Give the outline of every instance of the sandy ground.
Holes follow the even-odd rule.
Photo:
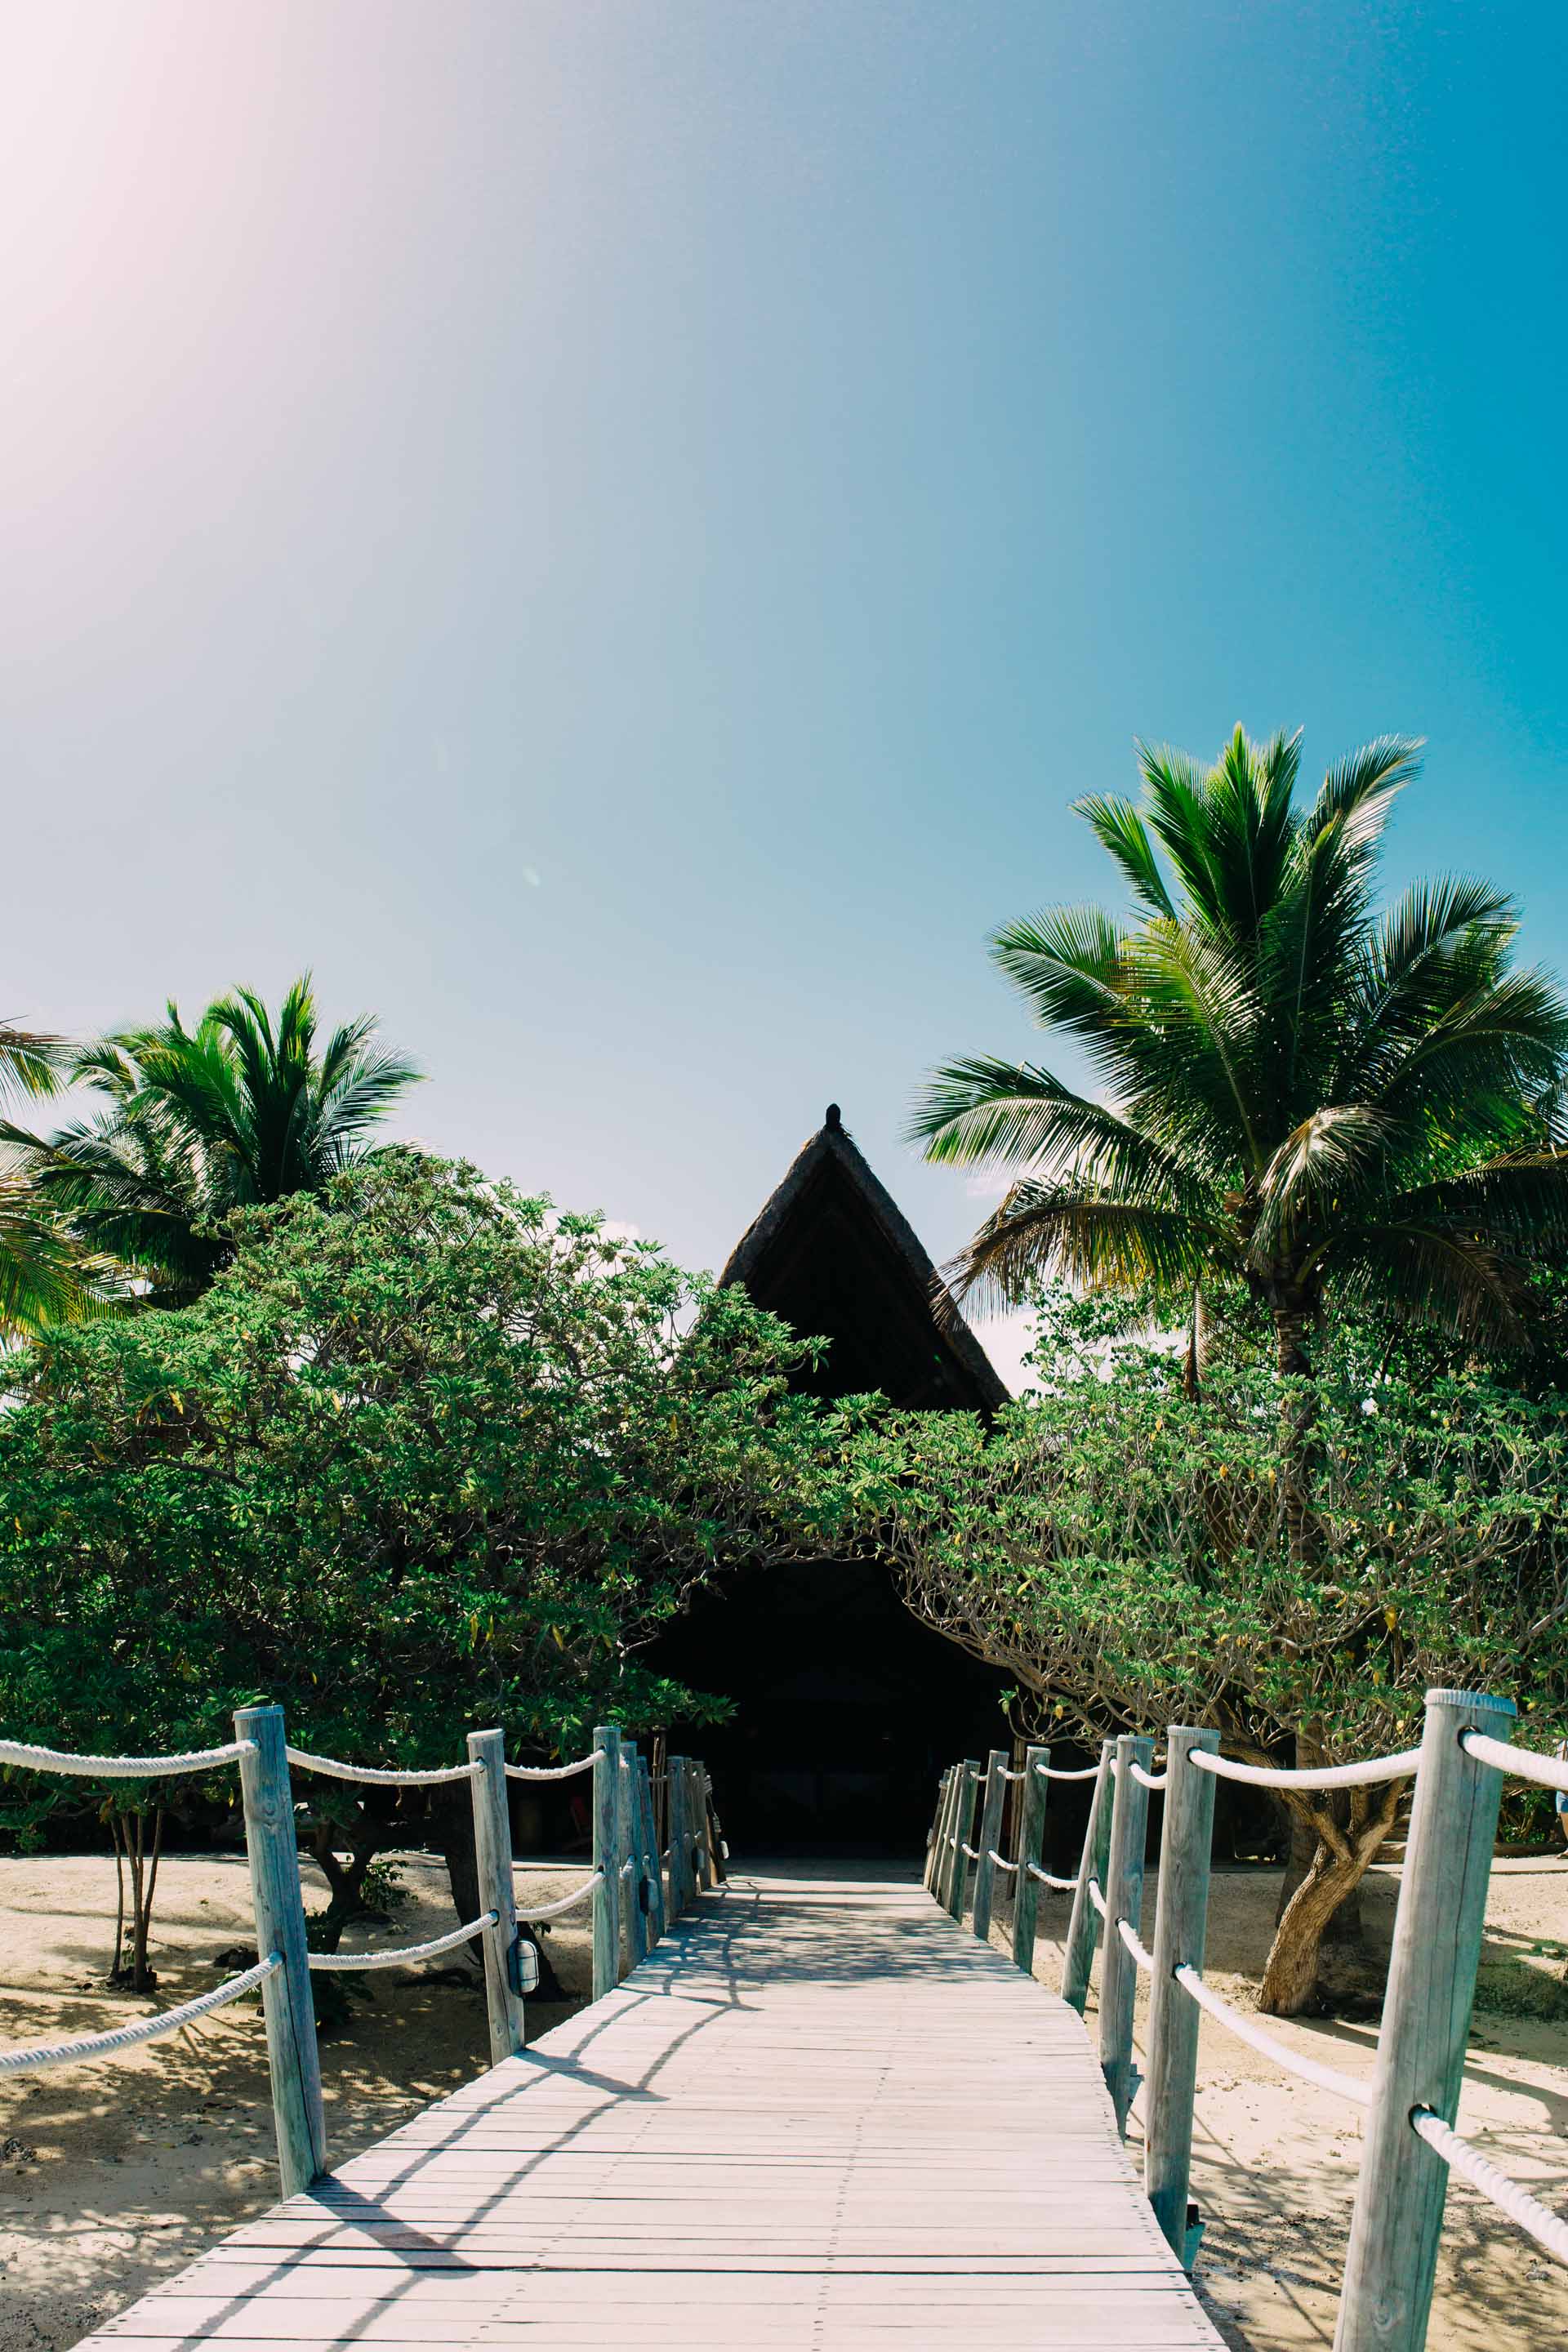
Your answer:
[[[276,2195],[264,2045],[256,2007],[216,2011],[180,2035],[97,2064],[0,2081],[0,2352],[60,2352]],[[1285,2352],[1330,2344],[1362,2137],[1360,2117],[1204,2021],[1194,2190],[1208,2224],[1196,2277],[1216,2324],[1239,2352]],[[225,1858],[166,1859],[153,1958],[161,1980],[154,2002],[105,1995],[102,1985],[115,1897],[108,1858],[0,1860],[0,2045],[99,2029],[208,1988],[218,1952],[247,1940],[249,1899],[243,1862]],[[1563,1958],[1531,1947],[1568,1940],[1568,1861],[1500,1861],[1493,1874],[1485,1967],[1491,2004],[1478,2014],[1459,2123],[1502,2165],[1560,2210],[1568,2210],[1568,2022],[1515,2013],[1532,2005],[1556,2006]],[[329,2141],[335,2157],[352,2154],[485,2066],[485,2021],[479,1982],[452,1981],[440,1963],[375,1975],[342,2031],[321,2045]],[[1568,2278],[1461,2182],[1451,2190],[1430,2346],[1436,2352],[1528,2352],[1568,2338]],[[1226,1998],[1249,2006],[1269,1933],[1279,1874],[1237,1867],[1214,1880],[1207,1978]],[[1349,2073],[1370,2074],[1376,2023],[1350,1992],[1336,2017],[1269,2028]],[[411,1896],[390,1930],[353,1931],[345,1948],[417,1940],[452,1924],[438,1864],[409,1857],[404,1867]],[[581,1998],[591,1969],[584,1915],[552,1929],[548,1949],[568,1993]],[[1373,1872],[1365,1905],[1370,1938],[1386,1948],[1397,1889],[1397,1869]],[[1067,1899],[1044,1896],[1036,1972],[1057,1983]],[[576,1881],[581,1864],[519,1881],[542,1904]],[[530,2032],[542,2032],[570,2011],[532,2002]],[[1154,1917],[1158,1874],[1150,1874],[1143,1917]]]
[[[260,2005],[251,2000],[211,2013],[180,2033],[93,2063],[0,2080],[0,2352],[60,2352],[279,2195]],[[160,1983],[149,2000],[103,1991],[116,1906],[111,1857],[0,1859],[0,2047],[101,2030],[191,1998],[231,1971],[216,1956],[255,1938],[244,1858],[163,1859],[151,1958]],[[452,1981],[457,1953],[416,1968],[335,1979],[368,1990],[321,2051],[329,2148],[335,2159],[355,2153],[489,2064],[485,2010],[479,1977]],[[425,1857],[403,1858],[408,1896],[387,1930],[351,1928],[342,1948],[364,1950],[431,1937],[453,1926],[444,1866]],[[552,1927],[546,1948],[571,2003],[527,2005],[531,2037],[562,2021],[588,1990],[592,1956],[584,1910]],[[519,1873],[519,1895],[544,1904],[579,1881],[587,1864],[574,1862],[555,1871]],[[325,1907],[326,1886],[307,1864],[307,1907]]]
[[[1361,2114],[1314,2085],[1289,2077],[1205,2016],[1201,2028],[1193,2191],[1206,2224],[1194,2276],[1216,2326],[1240,2352],[1287,2352],[1332,2344],[1338,2293],[1361,2155]],[[1482,1966],[1485,2008],[1478,2007],[1458,2126],[1555,2210],[1568,2214],[1568,1998],[1556,2022],[1506,2012],[1534,2002],[1554,2007],[1564,1958],[1530,1950],[1542,1941],[1568,1946],[1568,1861],[1557,1856],[1494,1864]],[[1568,2340],[1568,2274],[1461,2180],[1451,2183],[1428,2347],[1437,2352],[1531,2352]],[[1243,1867],[1218,1872],[1212,1884],[1205,1979],[1236,2006],[1251,2009],[1280,1883],[1276,1870]],[[1307,2021],[1260,2021],[1271,2033],[1352,2075],[1371,2076],[1377,2028],[1373,2002],[1346,1987],[1340,2015]],[[1386,1957],[1397,1893],[1397,1867],[1370,1873],[1363,1909],[1369,1942]],[[1057,1987],[1069,1898],[1048,1895],[1042,1901],[1036,1974]],[[1146,2065],[1147,1990],[1141,1979],[1134,2035]],[[1144,1924],[1155,1918],[1159,1879],[1152,1870],[1145,1888]],[[1143,2099],[1140,2093],[1128,2137],[1141,2147]]]

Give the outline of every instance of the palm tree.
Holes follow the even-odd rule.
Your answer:
[[[1531,1251],[1568,1233],[1568,1153],[1554,1148],[1546,1108],[1568,1068],[1568,1005],[1544,975],[1512,965],[1515,916],[1503,895],[1469,877],[1420,882],[1381,915],[1372,895],[1381,837],[1394,795],[1418,773],[1418,742],[1384,736],[1331,769],[1308,809],[1294,804],[1300,736],[1252,743],[1239,726],[1210,771],[1171,749],[1139,746],[1143,803],[1094,796],[1076,803],[1131,887],[1136,912],[1122,921],[1096,908],[1058,908],[1002,927],[991,952],[1041,1024],[1079,1041],[1103,1092],[1080,1093],[1041,1066],[974,1057],[936,1072],[913,1125],[930,1160],[1012,1162],[1016,1181],[953,1267],[958,1290],[1026,1298],[1052,1272],[1105,1291],[1155,1286],[1193,1300],[1215,1276],[1239,1278],[1271,1318],[1281,1374],[1310,1376],[1314,1340],[1330,1301],[1375,1301],[1478,1339],[1520,1339],[1519,1283]]]
[[[1195,1375],[1205,1285],[1239,1279],[1270,1318],[1282,1385],[1281,1496],[1289,1549],[1300,1560],[1310,1551],[1310,1402],[1315,1339],[1331,1306],[1366,1300],[1479,1341],[1522,1339],[1520,1295],[1531,1254],[1568,1234],[1568,1156],[1553,1133],[1568,1059],[1568,1005],[1542,973],[1513,967],[1514,915],[1503,895],[1470,877],[1420,882],[1381,915],[1372,897],[1381,838],[1394,795],[1418,773],[1417,742],[1384,736],[1331,769],[1308,808],[1295,805],[1300,736],[1256,744],[1238,727],[1211,770],[1170,749],[1139,746],[1143,804],[1095,796],[1077,803],[1131,889],[1134,913],[1121,920],[1096,908],[1060,908],[1004,926],[991,951],[1042,1024],[1080,1043],[1100,1091],[1079,1092],[1042,1066],[972,1057],[935,1073],[913,1124],[932,1161],[1012,1163],[1013,1186],[951,1270],[957,1291],[1025,1299],[1052,1273],[1089,1289],[1184,1298],[1190,1319],[1189,1378]],[[1354,1835],[1318,1800],[1293,1848],[1278,1981],[1265,1978],[1264,2006],[1292,2012],[1310,1991],[1326,1922],[1357,1884],[1381,1833],[1377,1820]],[[1301,1727],[1299,1762],[1321,1760],[1316,1727]]]
[[[9,1160],[0,1164],[0,1344],[33,1334],[48,1323],[77,1319],[94,1304],[91,1271],[75,1263],[57,1223],[24,1171]],[[0,1098],[9,1096],[47,1097],[56,1091],[66,1050],[61,1039],[0,1021]]]
[[[421,1074],[410,1061],[374,1048],[375,1022],[364,1017],[336,1030],[318,1055],[316,1005],[309,974],[292,983],[275,1019],[256,992],[241,989],[211,1003],[190,1030],[173,1003],[163,1024],[113,1034],[74,1057],[68,1076],[105,1098],[101,1110],[42,1139],[13,1126],[0,1131],[16,1149],[36,1187],[89,1249],[110,1255],[144,1280],[158,1304],[177,1305],[200,1295],[226,1261],[232,1246],[217,1227],[237,1208],[324,1190],[331,1177],[365,1155],[367,1134]]]

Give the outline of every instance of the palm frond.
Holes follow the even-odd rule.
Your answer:
[[[1222,1231],[1178,1210],[1025,1180],[1017,1183],[965,1248],[943,1271],[956,1297],[1016,1306],[1058,1275],[1090,1289],[1126,1290],[1151,1282],[1163,1288],[1192,1284],[1211,1269],[1227,1246]]]
[[[1159,865],[1158,856],[1151,833],[1134,804],[1123,798],[1090,795],[1073,803],[1074,812],[1084,817],[1128,880],[1137,901],[1148,909],[1174,920],[1177,912]]]

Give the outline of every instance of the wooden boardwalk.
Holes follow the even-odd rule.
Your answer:
[[[232,2352],[316,2352],[353,2345],[440,2346],[451,2352],[530,2352],[530,2347],[764,2347],[782,2352],[1045,2347],[1047,2352],[1148,2352],[1220,2344],[1153,2222],[1079,2019],[947,1917],[918,1885],[868,1874],[834,1878],[807,1873],[740,1879],[699,1905],[615,1992],[405,2126],[326,2180],[247,2225],[87,2342],[166,2352],[214,2342]]]

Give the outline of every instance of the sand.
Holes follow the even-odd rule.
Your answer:
[[[1311,2084],[1289,2077],[1205,2015],[1201,2025],[1193,2190],[1206,2225],[1194,2277],[1215,2323],[1238,2352],[1288,2352],[1331,2344],[1362,2146],[1361,2113]],[[1436,2352],[1527,2352],[1568,2339],[1568,2271],[1546,2256],[1463,2181],[1451,2183],[1428,2346]],[[1557,2211],[1568,2214],[1568,2021],[1548,2021],[1478,2009],[1458,2126]],[[1557,1853],[1533,1860],[1500,1859],[1493,1867],[1482,1968],[1490,2001],[1555,2003],[1564,1958],[1529,1949],[1540,1941],[1568,1944],[1568,1861]],[[1280,1879],[1274,1869],[1243,1867],[1219,1871],[1213,1879],[1205,1980],[1238,2008],[1252,2009]],[[1259,2022],[1283,2041],[1358,2078],[1371,2077],[1377,2026],[1373,2001],[1347,1989],[1343,2007],[1373,2014]],[[1387,1958],[1400,1872],[1393,1866],[1369,1873],[1363,1908],[1369,1944]],[[1052,1895],[1043,1904],[1036,1974],[1058,1986],[1068,1898]],[[1147,1990],[1141,1978],[1135,2027],[1140,2066],[1146,2065]],[[1145,1887],[1144,1922],[1155,1917],[1159,1876],[1152,1870]],[[1142,2149],[1142,2093],[1134,2105],[1129,2144]]]
[[[60,2352],[276,2196],[263,2036],[255,2008],[234,2008],[205,2018],[179,2036],[88,2066],[0,2081],[0,2352]],[[1239,2352],[1281,2352],[1330,2344],[1362,2134],[1360,2117],[1204,2021],[1194,2189],[1207,2222],[1196,2278],[1216,2324]],[[152,1958],[161,1979],[155,2002],[102,1990],[115,1899],[108,1857],[0,1859],[0,2044],[97,2030],[210,1987],[218,1952],[247,1940],[249,1896],[239,1859],[166,1859]],[[452,1981],[440,1962],[379,1974],[321,2052],[330,2147],[337,2158],[354,2152],[485,2066],[485,2014],[478,1981]],[[1460,2182],[1451,2191],[1430,2344],[1435,2352],[1521,2352],[1568,2337],[1568,2277]],[[1568,2023],[1488,2011],[1478,2016],[1459,2123],[1506,2168],[1568,2211]],[[1488,1979],[1516,2009],[1534,1988],[1550,2006],[1563,1961],[1530,1946],[1568,1937],[1568,1863],[1556,1856],[1497,1864],[1489,1914]],[[1249,2006],[1268,1937],[1279,1874],[1240,1867],[1215,1874],[1207,1974],[1218,1991]],[[417,1940],[452,1924],[440,1864],[406,1857],[404,1871],[413,1895],[390,1931],[353,1930],[345,1949]],[[1351,2074],[1371,2072],[1375,2019],[1346,2015],[1269,2028]],[[585,1914],[553,1929],[548,1949],[568,1993],[582,1998],[591,1968]],[[1399,1873],[1381,1868],[1367,1882],[1368,1935],[1386,1948]],[[1044,1898],[1036,1972],[1057,1982],[1067,1901]],[[581,1864],[521,1881],[541,1904],[574,1884]],[[571,2009],[531,2002],[530,2032],[543,2032]],[[1152,1919],[1158,1875],[1151,1874],[1144,1917]]]
[[[179,2034],[91,2063],[0,2080],[0,2352],[61,2352],[279,2195],[260,2006],[250,2001],[213,2012]],[[229,1970],[213,1964],[219,1952],[254,1940],[244,1858],[172,1856],[163,1861],[150,1958],[160,1982],[147,2000],[103,1990],[114,1922],[114,1874],[111,1857],[0,1859],[0,2046],[103,2030],[204,1992]],[[335,1980],[356,1986],[347,2026],[321,2043],[328,2147],[336,2159],[357,2152],[488,2065],[485,2007],[478,1972],[454,1982],[461,1951],[419,1967]],[[360,1951],[434,1937],[454,1925],[444,1866],[429,1857],[401,1857],[409,1896],[388,1930],[350,1929],[342,1948]],[[572,2001],[527,2005],[531,2037],[563,2021],[587,1993],[592,1962],[586,1908],[552,1927],[545,1948]],[[545,1903],[576,1885],[587,1864],[519,1874],[519,1894]],[[326,1886],[307,1864],[307,1906],[325,1907]]]

